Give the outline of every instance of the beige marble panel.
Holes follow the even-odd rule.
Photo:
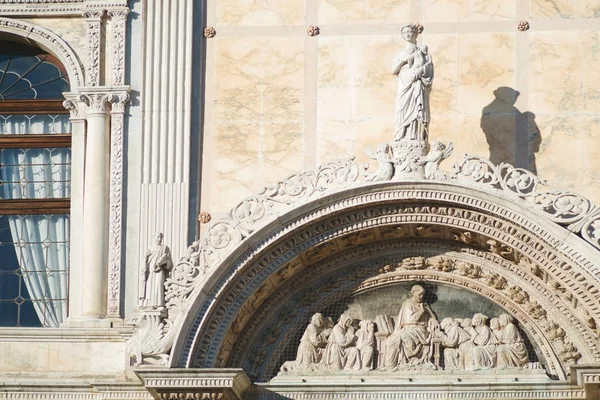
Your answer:
[[[412,5],[410,0],[318,0],[318,20],[320,25],[350,25],[357,24],[410,23],[410,18]]]
[[[464,1],[448,0],[423,0],[423,17],[424,23],[437,22],[458,22],[467,21],[471,22],[480,21],[503,21],[515,19],[516,13],[516,6],[517,0],[468,0]]]
[[[396,91],[396,79],[391,72],[391,60],[401,45],[396,37],[387,35],[369,36],[320,38],[319,43],[319,67],[317,87],[317,162],[321,163],[342,157],[356,155],[359,162],[368,161],[365,150],[368,145],[376,147],[378,143],[389,141],[393,136],[393,119]]]
[[[581,38],[582,56],[583,105],[583,110],[595,112],[600,112],[600,30],[595,31],[583,31],[579,37]]]
[[[580,52],[582,36],[580,32],[572,32],[561,31],[557,32],[534,32],[530,33],[529,88],[529,102],[531,109],[538,113],[546,113],[576,111],[582,109],[582,91],[583,67]]]
[[[583,18],[600,18],[600,0],[578,0],[579,12],[579,16]]]
[[[303,163],[304,83],[304,38],[255,38],[224,39],[217,41],[215,59],[215,96],[212,133],[214,146],[205,156],[211,159],[213,173],[210,185],[210,206],[214,213],[226,211],[242,198],[258,191],[264,185],[281,179],[302,168]]]
[[[583,194],[585,190],[582,186],[582,169],[583,165],[582,150],[582,140],[578,124],[574,124],[571,116],[560,116],[539,114],[536,119],[541,132],[541,143],[540,150],[536,156],[536,162],[539,178],[548,180],[551,185],[570,190]]]
[[[283,26],[304,25],[304,10],[305,12],[304,0],[290,0],[280,1],[258,0],[216,0],[217,26]]]
[[[530,0],[530,14],[532,19],[560,19],[583,18],[596,18],[600,17],[600,0]]]
[[[516,83],[515,68],[515,33],[481,33],[477,34],[458,34],[458,108],[461,113],[470,114],[480,114],[484,106],[494,100],[494,91],[501,87],[515,88]]]
[[[0,343],[0,369],[4,372],[76,372],[80,373],[99,372],[112,372],[123,371],[125,364],[125,343],[107,343],[97,342],[93,343],[60,341],[58,342],[6,342]]]

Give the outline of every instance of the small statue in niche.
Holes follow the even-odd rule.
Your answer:
[[[173,263],[169,247],[163,244],[163,234],[159,232],[154,235],[155,246],[147,251],[144,260],[143,264],[140,300],[139,306],[143,309],[157,309],[164,308],[165,304],[165,281],[169,273],[173,267]]]

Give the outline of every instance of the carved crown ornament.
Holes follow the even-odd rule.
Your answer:
[[[549,373],[564,380],[572,364],[600,361],[596,321],[600,321],[600,251],[600,209],[584,197],[552,187],[530,172],[507,164],[495,165],[483,157],[466,156],[449,171],[439,166],[453,152],[453,143],[429,142],[429,111],[408,119],[413,97],[398,98],[394,139],[366,152],[378,164],[374,171],[369,165],[358,165],[353,158],[326,163],[311,171],[297,173],[236,204],[223,219],[211,220],[201,238],[192,243],[165,280],[165,313],[141,317],[128,350],[138,364],[204,368],[231,366],[248,368],[257,379],[267,379],[279,369],[281,338],[286,329],[304,329],[313,314],[366,284],[378,286],[398,282],[442,282],[481,294],[513,317],[539,347]],[[433,79],[433,61],[426,45],[416,46],[416,39],[423,27],[413,24],[401,27],[406,46],[394,59],[394,75],[409,73],[418,80],[419,96],[428,96]],[[337,282],[330,273],[338,267],[351,272],[349,259],[363,256],[370,245],[389,252],[390,261],[374,267],[371,259],[371,274],[344,276]],[[321,277],[333,286],[321,294],[313,293],[303,300],[292,290],[302,278],[309,277],[323,265],[331,266]],[[440,252],[437,259],[431,254],[412,254],[400,259],[389,238],[400,239],[399,246],[414,243]],[[292,317],[280,314],[288,304],[308,304]],[[257,338],[271,337],[272,343],[252,342]],[[278,326],[268,325],[275,315]]]

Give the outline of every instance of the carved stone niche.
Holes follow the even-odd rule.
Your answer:
[[[282,364],[276,381],[296,376],[345,375],[376,376],[403,375],[416,373],[438,375],[448,373],[472,377],[496,375],[500,377],[522,375],[527,378],[548,379],[544,368],[545,360],[538,346],[531,341],[516,319],[500,306],[477,294],[444,284],[412,281],[382,287],[348,297],[312,315],[310,319],[281,353],[281,358],[288,359]],[[413,256],[406,263],[424,261]]]

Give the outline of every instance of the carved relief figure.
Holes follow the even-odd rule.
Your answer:
[[[355,330],[353,326],[353,320],[347,314],[342,314],[337,324],[333,328],[325,352],[325,366],[327,370],[335,371],[346,370],[357,370],[361,369],[359,350],[355,347],[356,339]]]
[[[306,371],[315,369],[321,361],[330,331],[324,328],[326,322],[321,313],[317,313],[312,316],[311,321],[307,327],[301,339],[297,352],[296,360],[287,362],[281,367],[281,371],[296,371],[301,370]]]
[[[401,364],[416,365],[428,363],[431,355],[431,339],[433,330],[439,325],[435,315],[428,304],[423,304],[424,288],[419,285],[414,285],[411,290],[411,297],[404,301],[398,316],[394,333],[388,337],[386,346],[385,365],[386,368],[394,368]]]
[[[496,345],[498,342],[491,329],[486,324],[487,318],[488,317],[480,313],[476,313],[471,321],[476,334],[471,339],[474,346],[471,351],[472,364],[466,367],[467,370],[492,369],[496,364]]]
[[[165,300],[164,294],[165,290],[165,281],[169,273],[173,267],[173,263],[169,247],[163,244],[163,233],[158,233],[154,235],[155,247],[148,250],[145,256],[143,266],[140,299],[140,308],[151,308],[156,309],[165,306]]]
[[[443,319],[440,325],[444,333],[443,334],[442,346],[444,347],[444,367],[446,370],[459,369],[464,369],[465,357],[465,352],[468,352],[472,346],[464,346],[465,343],[470,343],[471,337],[464,329],[460,327],[457,320],[448,317]]]
[[[442,180],[446,179],[446,174],[442,171],[439,168],[440,163],[445,159],[449,157],[453,151],[453,145],[451,141],[448,146],[438,141],[432,143],[430,152],[426,156],[423,161],[425,165],[425,179],[433,179]]]
[[[359,324],[360,329],[356,332],[357,340],[356,345],[360,353],[360,358],[363,371],[364,370],[369,370],[373,369],[373,360],[375,344],[374,323],[369,320],[362,320]]]
[[[501,334],[497,351],[497,365],[499,369],[514,368],[522,367],[527,364],[529,360],[527,350],[519,331],[513,323],[513,317],[507,314],[502,314],[499,318],[499,322],[501,330]]]
[[[417,47],[416,40],[419,33],[416,25],[405,25],[401,31],[401,36],[406,42],[405,48],[398,52],[393,61],[392,73],[398,76],[398,90],[396,99],[395,126],[395,141],[404,139],[415,140],[427,140],[430,117],[429,95],[433,78],[433,63],[426,46]]]

